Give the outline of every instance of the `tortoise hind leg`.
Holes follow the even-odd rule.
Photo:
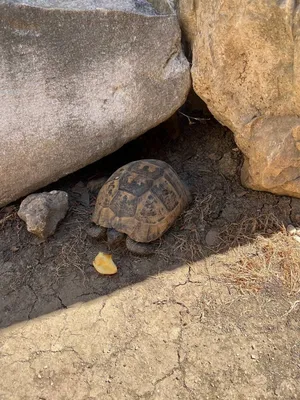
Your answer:
[[[137,255],[143,256],[150,255],[154,253],[155,253],[157,246],[153,244],[147,243],[140,243],[133,240],[127,236],[126,241],[126,246],[129,251]]]

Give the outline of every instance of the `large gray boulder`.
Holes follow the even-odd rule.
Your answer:
[[[124,144],[170,117],[184,102],[190,86],[189,66],[181,50],[181,35],[176,15],[168,6],[167,0],[158,7],[155,1],[135,0],[14,0],[0,0],[0,201],[0,207],[29,193],[114,151]]]
[[[194,0],[177,0],[180,20],[193,52],[192,76],[194,89],[206,103],[216,118],[234,132],[236,141],[245,156],[242,178],[245,185],[255,189],[300,197],[300,43],[299,39],[300,27],[300,10],[299,1],[288,0],[203,0],[195,2]]]

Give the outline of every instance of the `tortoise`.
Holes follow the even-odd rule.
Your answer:
[[[150,244],[160,238],[171,226],[176,219],[188,205],[191,200],[191,196],[188,188],[180,179],[172,167],[162,160],[145,159],[132,162],[118,169],[106,182],[99,192],[92,218],[93,222],[101,227],[103,235],[106,231],[108,244],[112,247],[118,245],[126,236],[126,247],[132,252],[142,255],[150,254],[155,251],[155,246]]]

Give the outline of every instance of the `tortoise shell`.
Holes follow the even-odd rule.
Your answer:
[[[94,212],[91,220],[98,225],[108,228],[113,228],[118,231],[125,233],[132,239],[138,242],[143,242],[147,243],[155,240],[162,236],[164,232],[168,230],[175,220],[189,203],[190,196],[189,191],[173,169],[166,163],[159,160],[146,159],[132,162],[118,169],[107,181],[101,189],[98,195]]]

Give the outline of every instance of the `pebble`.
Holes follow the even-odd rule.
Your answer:
[[[213,228],[206,234],[205,241],[208,246],[214,246],[218,243],[219,233],[216,229]]]
[[[210,153],[208,156],[208,158],[214,161],[217,161],[221,159],[223,157],[218,154],[214,153]]]
[[[296,223],[299,223],[300,225],[300,214],[296,214],[294,218],[295,218]]]
[[[247,195],[248,192],[246,191],[242,191],[240,192],[239,192],[235,195],[239,198],[242,197],[246,195]]]
[[[236,174],[237,173],[238,161],[233,158],[231,152],[227,152],[229,153],[225,153],[221,160],[220,159],[219,164],[220,172],[227,178],[233,178]]]
[[[293,225],[289,224],[286,229],[287,230],[287,234],[290,236],[292,236],[296,235],[297,231],[297,230]]]
[[[292,237],[295,239],[293,240],[296,240],[299,244],[300,242],[300,236],[296,235]]]

